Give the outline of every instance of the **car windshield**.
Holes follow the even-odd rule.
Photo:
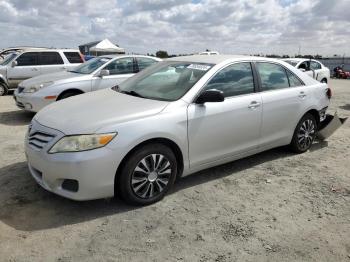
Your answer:
[[[12,53],[10,54],[6,56],[5,56],[4,60],[0,63],[0,65],[6,65],[10,63],[17,55],[16,53]]]
[[[298,61],[290,60],[285,60],[283,61],[295,67],[298,63]]]
[[[82,74],[90,74],[99,68],[106,63],[111,60],[111,58],[103,57],[97,57],[92,59],[78,66],[72,70],[68,71],[70,72]]]
[[[185,62],[164,61],[149,67],[133,77],[121,83],[117,88],[112,88],[117,91],[135,96],[151,99],[165,101],[174,101],[180,98],[205,74],[213,66],[212,64]]]

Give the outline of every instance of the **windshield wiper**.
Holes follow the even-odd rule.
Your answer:
[[[137,92],[132,90],[133,91],[119,91],[122,93],[134,96],[137,97],[144,98],[146,98]]]

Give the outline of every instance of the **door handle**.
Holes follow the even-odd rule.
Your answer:
[[[32,68],[31,71],[38,71],[38,69],[36,68]]]
[[[256,101],[252,101],[248,107],[250,109],[254,109],[260,106],[261,104],[260,103]]]
[[[307,96],[304,92],[300,92],[299,95],[300,98],[305,98]]]

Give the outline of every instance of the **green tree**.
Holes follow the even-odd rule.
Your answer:
[[[167,52],[168,51],[164,51],[160,50],[156,52],[156,57],[163,58],[168,58],[169,56]]]

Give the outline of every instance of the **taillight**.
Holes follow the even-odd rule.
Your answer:
[[[331,88],[328,87],[326,93],[327,97],[330,99],[331,98],[333,94]]]

